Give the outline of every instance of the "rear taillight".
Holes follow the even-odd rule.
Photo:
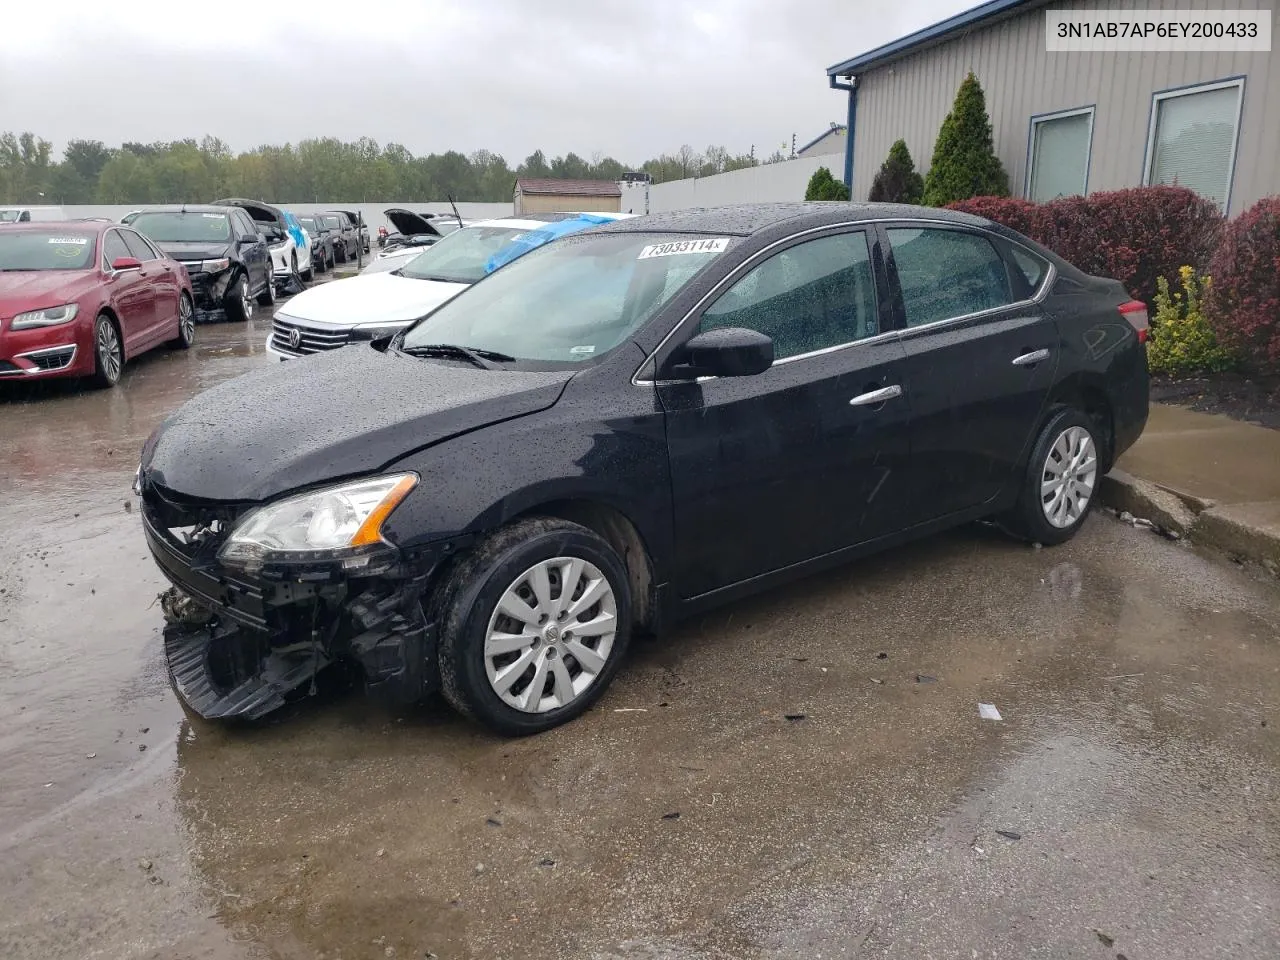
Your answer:
[[[1149,327],[1148,310],[1146,304],[1140,301],[1132,300],[1121,304],[1118,308],[1120,313],[1135,329],[1140,343],[1146,343]]]

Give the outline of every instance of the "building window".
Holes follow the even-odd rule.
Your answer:
[[[1084,195],[1086,191],[1093,127],[1094,107],[1086,107],[1032,118],[1028,171],[1027,196],[1032,201],[1047,201],[1063,196]]]
[[[1226,209],[1230,192],[1243,96],[1244,78],[1229,80],[1154,94],[1144,182],[1148,184],[1177,184],[1191,189]]]

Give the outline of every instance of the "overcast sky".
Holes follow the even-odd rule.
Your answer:
[[[633,163],[687,143],[702,151],[709,143],[766,156],[795,133],[800,145],[845,116],[845,96],[827,88],[824,68],[971,6],[975,0],[533,0],[366,0],[342,4],[271,0],[106,0],[5,0],[0,80],[0,130],[31,130],[62,147],[69,138],[148,142],[214,134],[236,149],[323,136],[402,143],[414,154],[486,148],[504,155],[513,167],[537,147],[551,156],[571,151],[588,158],[596,151]]]

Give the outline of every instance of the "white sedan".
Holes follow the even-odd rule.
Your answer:
[[[479,280],[496,267],[544,241],[629,215],[606,213],[600,214],[550,213],[478,222],[448,235],[393,271],[365,274],[316,286],[292,298],[273,316],[273,328],[267,342],[268,352],[284,360],[340,347],[353,342],[374,340],[398,332]]]

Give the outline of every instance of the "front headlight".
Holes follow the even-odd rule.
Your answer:
[[[404,473],[346,484],[310,492],[269,504],[253,512],[238,524],[218,554],[221,561],[234,566],[256,567],[266,562],[304,562],[344,558],[344,565],[353,568],[367,564],[369,549],[386,545],[381,534],[382,524],[391,512],[417,484],[417,474]]]
[[[21,313],[15,316],[11,323],[11,330],[30,328],[54,326],[71,322],[77,316],[78,308],[77,304],[69,304]]]
[[[355,341],[372,341],[397,334],[409,326],[412,321],[407,321],[396,323],[375,323],[356,325],[350,330],[350,340]]]
[[[230,258],[213,259],[201,261],[201,267],[203,272],[215,273],[220,272],[226,269],[230,266]]]

